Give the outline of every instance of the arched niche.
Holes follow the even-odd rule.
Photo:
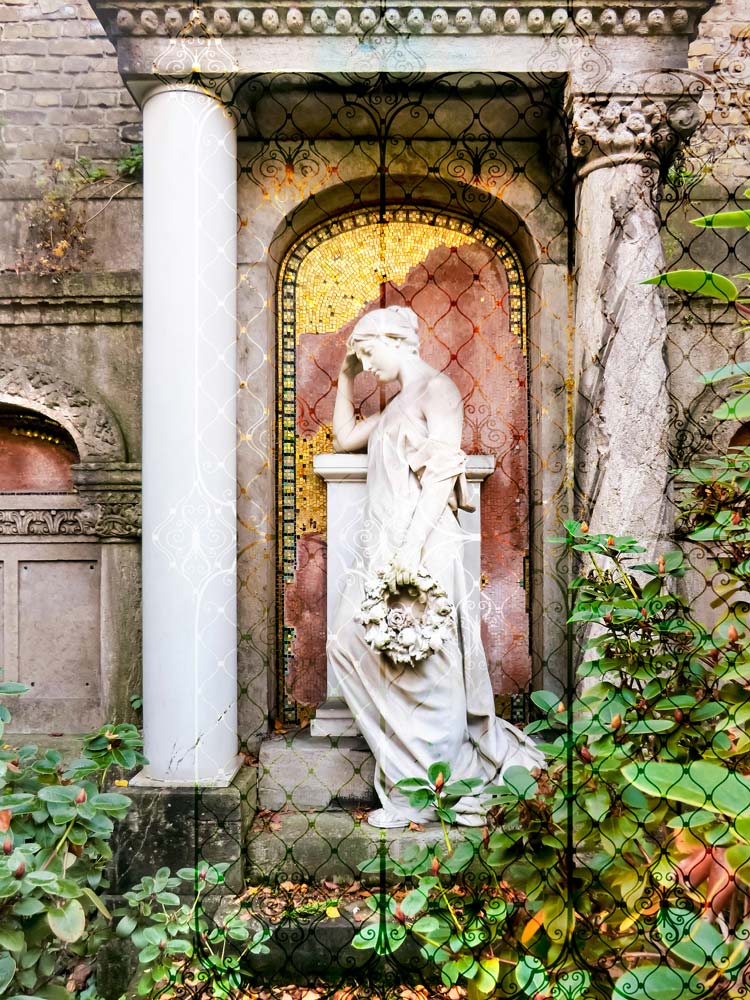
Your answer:
[[[464,400],[464,449],[470,454],[491,455],[497,465],[482,487],[481,621],[495,691],[506,702],[530,686],[528,579],[529,530],[529,430],[526,280],[516,251],[507,240],[455,214],[423,208],[393,205],[339,215],[310,230],[290,248],[280,268],[278,289],[277,398],[278,535],[280,692],[290,715],[291,703],[318,704],[325,693],[326,515],[325,486],[313,470],[314,455],[332,451],[330,427],[337,374],[347,338],[358,318],[373,307],[398,304],[412,307],[421,319],[423,358],[454,380]],[[381,409],[394,387],[383,392],[363,378],[360,405],[363,415]]]
[[[105,403],[86,390],[61,377],[57,371],[40,365],[31,365],[15,360],[9,359],[0,363],[0,405],[19,407],[36,413],[62,427],[72,440],[82,463],[123,462],[127,460],[124,438],[116,419]]]
[[[122,717],[128,680],[137,668],[138,579],[140,518],[140,466],[127,462],[124,440],[115,417],[103,401],[47,367],[10,360],[0,363],[0,609],[0,644],[5,679],[23,682],[29,690],[13,709],[14,732],[79,732],[98,728],[108,718]]]
[[[31,410],[7,404],[0,404],[0,494],[68,493],[74,489],[73,476],[71,466],[79,461],[79,454],[72,437],[60,424]]]

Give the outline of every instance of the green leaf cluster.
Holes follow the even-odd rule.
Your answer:
[[[525,730],[540,739],[547,766],[533,773],[522,767],[507,768],[501,785],[493,789],[488,826],[421,851],[392,868],[414,886],[399,904],[386,893],[374,897],[372,918],[360,929],[356,945],[389,955],[412,936],[447,984],[462,983],[473,1000],[495,995],[566,1000],[644,996],[668,999],[686,995],[740,997],[750,949],[740,896],[750,884],[750,742],[746,733],[750,710],[750,639],[736,627],[709,630],[697,622],[674,584],[687,570],[681,551],[665,551],[653,562],[637,562],[642,549],[633,538],[592,533],[582,522],[569,521],[559,542],[586,561],[582,573],[570,584],[575,600],[569,624],[580,633],[579,694],[566,704],[555,691],[537,691],[532,696],[539,718]],[[471,795],[474,790],[453,782],[446,762],[436,762],[425,778],[406,779],[399,784],[415,806],[444,805],[448,796]],[[456,811],[444,815],[446,833]]]
[[[241,903],[213,920],[209,920],[202,905],[205,894],[223,882],[228,864],[205,865],[181,869],[174,876],[168,868],[162,868],[152,877],[145,877],[131,890],[124,895],[124,905],[115,911],[117,936],[132,941],[138,951],[140,974],[137,989],[139,995],[148,996],[166,989],[188,989],[197,980],[210,982],[211,995],[221,1000],[227,1000],[242,984],[241,961],[244,956],[269,952],[265,942],[271,935],[270,928],[259,925]]]
[[[81,757],[67,765],[56,750],[40,751],[34,746],[0,748],[0,992],[53,1000],[67,1000],[84,986],[71,973],[88,965],[108,936],[110,915],[101,897],[106,884],[104,873],[111,856],[110,839],[116,822],[124,816],[131,802],[127,796],[104,790],[107,771],[111,765],[135,766],[143,761],[140,738],[132,726],[109,726],[84,739]],[[27,690],[22,684],[0,682],[0,697],[20,694]],[[0,703],[0,738],[12,715],[6,705]]]

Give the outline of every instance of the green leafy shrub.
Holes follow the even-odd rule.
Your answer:
[[[85,739],[81,757],[66,766],[57,750],[38,751],[34,746],[0,749],[0,993],[57,1000],[67,1000],[83,987],[91,971],[92,958],[109,934],[110,915],[102,899],[106,868],[111,856],[109,841],[116,821],[124,816],[131,802],[126,796],[103,789],[109,767],[133,767],[143,762],[139,735],[132,725],[107,726]],[[0,683],[0,695],[15,695],[27,690],[22,684]],[[10,711],[0,704],[0,737],[10,719]]]
[[[139,143],[132,146],[130,151],[127,156],[121,158],[117,161],[116,168],[118,175],[123,178],[134,180],[138,178],[142,175],[143,167],[143,145]]]
[[[577,673],[585,687],[568,705],[551,691],[532,694],[543,718],[526,729],[542,736],[547,765],[540,773],[510,767],[493,796],[494,812],[488,830],[468,832],[456,845],[425,848],[408,863],[393,867],[416,882],[400,904],[374,896],[373,916],[354,939],[357,946],[391,953],[410,935],[419,940],[424,958],[439,967],[443,983],[465,982],[472,998],[519,993],[563,998],[648,996],[666,1000],[705,995],[719,985],[726,995],[740,988],[748,951],[745,903],[750,876],[750,821],[736,818],[750,807],[750,741],[744,731],[750,715],[746,661],[750,644],[736,629],[712,634],[696,622],[670,582],[685,571],[681,552],[667,552],[654,563],[636,563],[640,547],[630,538],[591,534],[584,523],[568,522],[562,544],[587,558],[590,568],[571,583],[576,597],[571,623],[595,629]],[[404,791],[435,803],[451,775],[447,763],[433,764],[429,783],[403,782]]]
[[[139,995],[150,995],[168,986],[173,989],[188,988],[197,982],[210,981],[212,996],[225,1000],[242,985],[241,962],[246,955],[268,953],[265,943],[272,933],[269,928],[252,925],[248,911],[238,904],[228,913],[209,921],[203,910],[204,897],[209,890],[222,882],[227,863],[211,866],[204,864],[196,868],[179,869],[175,877],[168,868],[162,868],[152,877],[143,878],[134,888],[125,894],[125,905],[115,912],[120,918],[115,932],[122,938],[131,939],[137,948],[141,973],[137,988]]]

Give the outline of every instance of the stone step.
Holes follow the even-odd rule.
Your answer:
[[[368,884],[377,884],[381,879],[381,871],[377,860],[380,850],[385,859],[404,861],[421,848],[442,841],[442,829],[438,823],[427,824],[420,830],[382,830],[369,826],[365,819],[358,819],[356,813],[333,808],[307,812],[287,808],[267,816],[257,816],[247,834],[245,844],[245,878],[249,885],[287,880],[312,883],[324,880],[346,881],[361,880]],[[389,884],[401,878],[386,867],[382,877]],[[361,872],[360,865],[368,862],[372,864],[373,870],[367,873]]]
[[[374,787],[374,759],[362,737],[341,737],[337,739],[312,736],[307,728],[269,737],[261,745],[259,753],[258,782],[258,804],[260,809],[280,810],[290,808],[300,811],[363,807],[370,808],[377,805]]]

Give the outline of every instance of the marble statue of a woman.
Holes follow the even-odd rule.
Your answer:
[[[393,828],[432,818],[431,814],[413,810],[395,784],[404,777],[424,777],[429,766],[439,760],[451,763],[451,779],[480,778],[485,785],[501,781],[504,770],[511,765],[537,766],[544,760],[531,741],[515,728],[496,717],[487,664],[475,618],[468,613],[462,548],[463,533],[456,516],[457,507],[467,507],[464,453],[461,449],[463,406],[455,383],[420,359],[417,315],[410,309],[394,306],[369,312],[354,326],[339,377],[333,420],[334,448],[340,452],[368,451],[367,508],[355,572],[350,573],[328,636],[327,652],[332,673],[376,760],[376,789],[383,807],[369,814],[373,826]],[[408,584],[420,572],[434,579],[456,610],[450,635],[437,650],[416,663],[395,663],[369,643],[360,617],[366,587],[378,570],[384,570],[399,584]],[[353,400],[354,379],[361,370],[372,372],[381,383],[399,381],[400,391],[379,414],[356,421]],[[484,811],[480,795],[464,798],[457,805],[458,823],[482,825]]]

